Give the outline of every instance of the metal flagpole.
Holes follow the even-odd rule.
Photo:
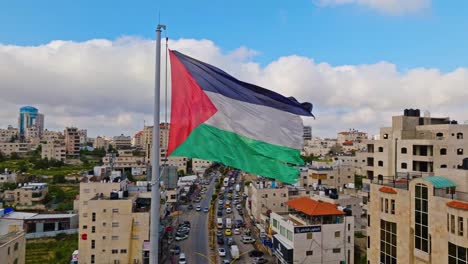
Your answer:
[[[152,175],[151,212],[150,219],[151,223],[150,232],[150,264],[158,264],[159,256],[159,240],[160,218],[160,195],[159,172],[160,145],[159,147],[160,127],[159,128],[160,119],[160,70],[161,48],[161,31],[167,27],[164,25],[158,24],[156,31],[156,51],[155,74],[155,85],[154,108],[153,137],[152,157],[153,161],[152,166]]]

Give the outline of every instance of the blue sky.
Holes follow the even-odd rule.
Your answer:
[[[325,61],[333,65],[374,63],[380,61],[388,61],[397,65],[400,71],[417,67],[434,67],[446,72],[467,65],[468,51],[468,18],[466,14],[468,7],[468,1],[432,1],[430,7],[421,11],[402,15],[386,14],[362,5],[319,6],[315,0],[229,1],[188,0],[184,1],[155,1],[83,0],[79,1],[71,0],[30,1],[18,0],[16,1],[1,1],[0,6],[0,44],[29,45],[44,44],[56,39],[82,41],[95,38],[115,39],[123,35],[140,36],[146,38],[153,38],[154,28],[160,12],[162,22],[168,25],[168,36],[174,39],[181,38],[210,39],[222,49],[228,51],[243,45],[260,52],[255,60],[263,65],[281,56],[296,54],[312,58],[317,62]]]

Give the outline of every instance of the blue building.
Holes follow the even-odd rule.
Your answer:
[[[25,133],[26,129],[32,126],[36,126],[36,127],[40,133],[42,133],[44,126],[44,115],[40,114],[37,108],[30,106],[25,106],[20,108],[19,119],[19,126],[18,124],[19,129],[19,133],[21,138],[24,138]]]

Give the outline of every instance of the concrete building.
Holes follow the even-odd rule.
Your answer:
[[[100,148],[104,148],[106,150],[108,149],[109,141],[109,140],[104,137],[98,136],[97,136],[94,141],[93,147],[96,149]]]
[[[87,130],[85,129],[81,129],[79,130],[78,130],[80,146],[84,146],[86,145],[88,141],[87,134]]]
[[[270,214],[270,226],[272,231],[273,247],[273,251],[277,258],[278,263],[290,264],[297,263],[354,263],[354,217],[347,215],[335,205],[330,203],[317,201],[307,197],[302,197],[297,199],[291,200],[286,203],[288,209],[281,212],[274,212]]]
[[[8,126],[7,129],[0,129],[0,142],[11,142],[19,139],[19,130],[16,128],[11,127],[13,126]]]
[[[40,203],[45,197],[48,192],[48,187],[47,183],[28,183],[14,190],[6,190],[4,193],[4,198],[5,204],[11,206],[16,205],[31,206]]]
[[[9,171],[7,170],[9,169],[5,169],[5,171],[1,173],[0,174],[0,183],[16,183],[16,173]]]
[[[25,232],[21,231],[12,230],[12,231],[5,234],[0,234],[0,255],[2,259],[2,263],[7,264],[24,264],[25,262],[26,247]]]
[[[39,113],[37,108],[30,106],[25,106],[20,108],[20,111],[18,121],[19,134],[21,138],[25,138],[26,129],[32,126],[36,126],[39,132],[39,136],[43,134],[42,133],[44,129],[44,115]]]
[[[369,221],[367,258],[370,263],[465,263],[468,258],[468,233],[466,228],[468,224],[468,158],[463,169],[443,168],[435,168],[434,174],[439,176],[428,176],[418,177],[405,181],[393,181],[388,179],[370,184],[370,196],[368,216]]]
[[[50,142],[42,145],[41,152],[41,158],[44,159],[53,159],[63,161],[65,161],[66,157],[66,147],[64,142],[59,141],[51,142],[53,141]]]
[[[36,125],[33,125],[26,128],[25,131],[24,137],[25,141],[29,142],[35,139],[39,139],[41,135],[41,133],[39,129]]]
[[[149,256],[144,246],[148,244],[149,236],[149,207],[151,200],[149,192],[128,192],[126,180],[118,183],[92,182],[84,183],[80,183],[79,211],[79,257],[80,263],[86,264],[99,263],[145,263]]]
[[[345,142],[351,141],[352,142],[356,142],[358,143],[368,138],[367,133],[358,131],[358,130],[351,129],[348,131],[339,132],[337,135],[337,144],[341,145]]]
[[[126,136],[123,134],[119,135],[121,136],[114,136],[111,142],[112,146],[116,149],[118,150],[121,149],[130,149],[131,147],[131,138],[130,136]]]
[[[309,188],[315,188],[319,186],[325,186],[332,187],[340,189],[345,187],[348,183],[354,183],[355,166],[352,164],[346,163],[342,161],[341,157],[336,157],[335,161],[329,163],[319,162],[313,162],[310,167],[307,168],[307,172],[301,172],[301,176],[299,180],[300,187]]]
[[[429,176],[434,175],[435,168],[456,168],[462,164],[462,159],[467,156],[468,148],[468,124],[457,124],[448,118],[435,118],[427,116],[421,118],[419,110],[405,110],[404,115],[392,117],[392,127],[381,128],[380,133],[379,140],[366,140],[366,151],[360,154],[361,158],[367,160],[363,170],[365,176],[370,179],[381,179],[395,175],[410,175]]]
[[[2,142],[4,143],[0,143],[0,151],[3,155],[10,156],[11,156],[12,153],[15,153],[19,155],[24,155],[28,153],[31,149],[31,144],[29,143],[21,143],[17,142],[13,143],[8,143]]]
[[[59,141],[64,142],[64,136],[61,132],[57,131],[50,131],[46,129],[43,133],[41,137],[41,141],[48,143],[53,142]]]
[[[210,161],[194,158],[192,160],[192,169],[193,173],[198,173],[203,174],[207,168],[208,169],[212,164],[212,162]]]
[[[146,160],[145,156],[135,156],[132,154],[132,150],[118,150],[118,157],[112,154],[108,154],[102,158],[103,164],[105,166],[112,167],[113,170],[118,170],[124,172],[133,172],[131,174],[139,175],[146,174]],[[133,173],[138,171],[141,173]]]
[[[64,132],[65,138],[66,154],[70,156],[77,157],[79,156],[80,150],[80,137],[79,133],[78,128],[74,127],[66,127]]]
[[[310,140],[305,140],[304,143],[303,152],[302,150],[302,155],[307,156],[324,156],[328,155],[331,149],[335,144],[336,146],[336,139],[320,138],[315,137]]]
[[[311,140],[312,138],[312,127],[310,126],[304,126],[303,129],[303,140]]]
[[[132,139],[132,147],[139,149],[143,149],[145,144],[144,143],[144,132],[145,131],[141,130],[134,135]]]

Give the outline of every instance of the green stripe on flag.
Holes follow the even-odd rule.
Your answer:
[[[183,156],[219,162],[247,172],[267,177],[274,178],[286,183],[295,183],[299,174],[299,170],[284,163],[303,164],[299,150],[291,148],[269,144],[261,141],[251,139],[206,124],[202,124],[195,128],[191,133],[187,139],[177,148],[173,152],[170,156]]]

